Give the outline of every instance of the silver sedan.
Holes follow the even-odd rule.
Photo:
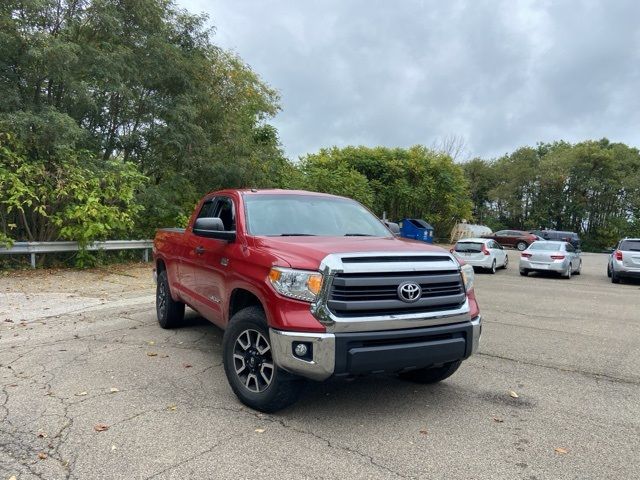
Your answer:
[[[580,255],[580,251],[576,250],[570,243],[559,241],[535,241],[527,249],[522,252],[519,265],[519,270],[521,275],[526,276],[531,272],[555,272],[560,274],[565,278],[570,279],[573,274],[580,274],[581,270],[582,262]]]

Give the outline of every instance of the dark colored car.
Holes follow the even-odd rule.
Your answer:
[[[573,247],[579,250],[581,249],[581,243],[579,235],[577,233],[568,231],[563,231],[551,230],[548,229],[544,230],[533,230],[529,232],[536,235],[545,240],[558,241],[562,241],[570,243],[574,246]]]
[[[539,239],[537,235],[525,231],[517,230],[501,230],[489,235],[484,235],[483,238],[489,238],[494,240],[504,247],[512,247],[516,248],[520,251],[524,251],[530,244]]]

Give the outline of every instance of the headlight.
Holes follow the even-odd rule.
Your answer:
[[[473,267],[470,265],[466,264],[461,267],[461,273],[464,285],[467,292],[473,288],[474,284],[474,279],[475,277]]]
[[[288,297],[296,299],[310,302],[314,301],[322,286],[322,275],[317,272],[291,269],[277,267],[273,267],[269,273],[269,279],[274,288],[281,294]]]

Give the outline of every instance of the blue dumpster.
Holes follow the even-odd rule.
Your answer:
[[[406,218],[401,221],[400,237],[413,239],[429,243],[433,243],[433,239],[434,231],[433,227],[422,219],[412,219]]]

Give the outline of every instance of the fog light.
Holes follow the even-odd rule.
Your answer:
[[[294,353],[295,351],[296,356],[301,357],[305,357],[308,351],[308,350],[307,346],[303,343],[299,343],[299,344],[295,346]]]

